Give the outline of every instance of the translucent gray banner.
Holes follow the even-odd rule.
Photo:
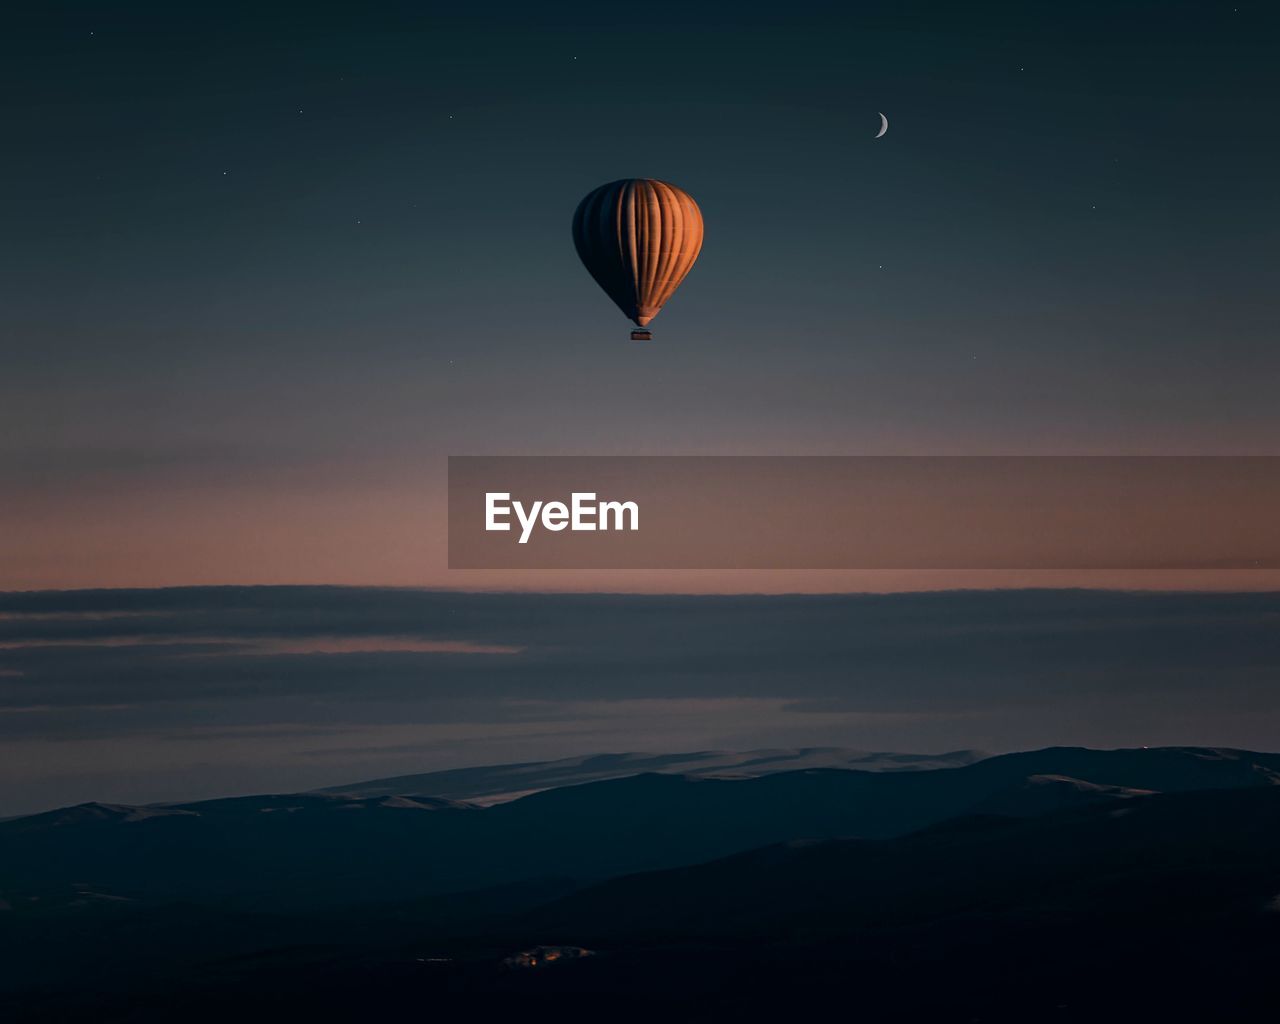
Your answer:
[[[1280,457],[840,457],[714,456],[703,457],[463,456],[449,459],[449,563],[451,569],[1269,569],[1280,568]]]

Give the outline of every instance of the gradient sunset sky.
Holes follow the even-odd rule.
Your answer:
[[[55,4],[8,15],[0,43],[5,159],[1,162],[0,589],[281,582],[645,590],[812,590],[1065,582],[1053,574],[462,574],[445,569],[444,482],[448,454],[1280,453],[1277,241],[1276,14],[1261,4],[797,4],[719,9],[688,4],[289,5]],[[603,181],[631,175],[670,179],[697,198],[707,222],[703,256],[643,347],[626,343],[627,323],[577,264],[568,228],[578,198]],[[1084,582],[1107,586],[1276,586],[1275,578],[1095,575]],[[892,127],[875,141],[881,110]]]

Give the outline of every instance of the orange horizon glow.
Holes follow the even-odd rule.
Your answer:
[[[447,569],[446,502],[440,478],[343,473],[268,481],[185,480],[181,486],[160,486],[153,480],[130,488],[32,491],[12,496],[0,510],[0,591],[236,585],[348,585],[492,591],[682,594],[891,593],[935,590],[1075,587],[1126,590],[1280,591],[1280,569],[1181,570],[453,570]]]

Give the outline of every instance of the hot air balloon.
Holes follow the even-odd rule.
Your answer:
[[[703,218],[693,198],[674,185],[654,179],[623,179],[600,186],[583,198],[574,215],[573,236],[577,253],[591,276],[638,329],[631,332],[632,340],[650,340],[648,325],[675,291],[697,259],[703,240]]]

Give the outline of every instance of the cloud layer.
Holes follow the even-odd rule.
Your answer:
[[[728,596],[505,594],[323,587],[0,593],[0,814],[89,798],[148,800],[335,784],[365,775],[608,750],[818,744],[921,750],[967,747],[1010,749],[1056,743],[1100,745],[1195,743],[1265,746],[1280,724],[1280,594],[1139,594],[1093,591],[982,591],[892,595]]]

